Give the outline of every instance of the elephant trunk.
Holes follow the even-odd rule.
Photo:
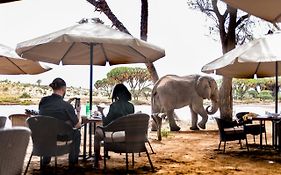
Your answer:
[[[219,107],[219,105],[218,98],[215,99],[211,98],[212,104],[206,107],[206,111],[208,115],[211,115],[216,113]]]

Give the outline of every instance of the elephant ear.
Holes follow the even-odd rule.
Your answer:
[[[203,98],[204,99],[210,99],[211,94],[211,90],[210,85],[209,78],[204,76],[200,76],[197,81],[196,86],[196,90],[199,96]]]

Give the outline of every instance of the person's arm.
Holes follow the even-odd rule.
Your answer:
[[[103,113],[104,107],[102,107],[98,105],[97,104],[97,108],[100,113],[101,113],[103,119],[104,117],[105,119],[104,111]]]
[[[74,99],[75,101],[75,96],[74,98],[71,98],[66,102],[71,103]]]
[[[80,114],[81,108],[81,106],[80,106],[76,109],[74,110],[76,110],[76,114],[78,119],[78,122],[75,126],[75,128],[81,128],[82,120],[82,118]]]
[[[75,126],[75,128],[81,128],[82,120],[80,113],[80,111],[78,112],[77,110],[77,114],[78,122]]]
[[[116,116],[116,114],[119,112],[115,111],[119,109],[116,109],[116,105],[113,104],[115,103],[112,103],[109,108],[109,112],[108,110],[107,116],[102,118],[103,122],[103,124],[104,126],[108,124],[114,120]]]
[[[72,105],[66,102],[65,104],[66,106],[65,105],[67,115],[69,116],[69,120],[71,121],[72,125],[72,127],[76,128],[80,128],[81,126],[81,119],[82,121],[81,117],[80,112],[81,107],[74,109]],[[76,111],[76,112],[75,114],[75,109]]]

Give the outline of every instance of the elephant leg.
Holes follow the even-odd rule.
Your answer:
[[[170,131],[179,131],[180,129],[180,127],[176,124],[173,113],[174,113],[174,110],[171,110],[167,111],[167,116],[169,121]]]
[[[199,130],[199,128],[197,126],[198,118],[198,114],[194,112],[194,111],[190,105],[191,118],[192,126],[191,125],[190,130]]]
[[[151,125],[151,131],[157,131],[157,127],[158,129],[157,124],[155,120],[156,119],[153,119]],[[153,114],[152,113],[152,115],[153,115]],[[153,117],[152,116],[152,118],[153,118]]]
[[[198,113],[202,118],[202,119],[198,124],[199,127],[203,129],[206,129],[206,124],[208,120],[208,115],[204,108],[203,107],[202,105],[202,109],[199,110]]]

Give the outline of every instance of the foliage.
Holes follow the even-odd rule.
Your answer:
[[[187,2],[188,6],[192,9],[200,10],[201,12],[205,13],[208,18],[206,19],[209,25],[209,36],[216,40],[218,40],[221,36],[220,32],[224,31],[235,30],[235,43],[241,45],[245,43],[254,39],[254,34],[260,31],[265,32],[262,34],[266,34],[270,30],[274,30],[272,25],[265,21],[250,15],[240,10],[237,10],[227,6],[223,1],[219,0],[188,0]],[[233,13],[233,17],[236,16],[236,24],[231,21],[231,16]],[[220,25],[224,25],[223,29]],[[258,29],[256,29],[257,27],[258,25]]]
[[[0,97],[0,104],[20,104],[20,100],[18,98],[10,96],[5,96],[7,97]]]
[[[113,83],[127,83],[129,86],[134,99],[138,99],[139,95],[140,96],[144,89],[152,85],[152,81],[151,77],[149,73],[146,68],[132,67],[118,67],[111,70],[111,71],[107,73],[107,78],[109,82]]]
[[[114,81],[111,81],[107,78],[105,78],[101,80],[97,80],[94,85],[97,90],[101,92],[101,94],[105,96],[110,97],[112,89],[112,88],[114,85]]]
[[[250,98],[258,98],[261,100],[266,100],[273,99],[273,98],[275,95],[275,78],[261,78],[257,79],[233,79],[233,86],[232,84],[233,91],[233,95],[235,99],[241,100],[243,99],[244,100]],[[280,86],[281,85],[278,85],[278,89]],[[277,81],[280,82],[280,80]]]
[[[168,135],[169,137],[170,131],[166,129],[162,129],[161,131],[161,135],[162,137],[166,137],[167,139]]]
[[[19,98],[31,98],[31,97],[28,93],[24,92]]]
[[[252,89],[247,92],[248,96],[248,97],[252,98],[256,99],[254,98],[258,98],[258,92],[256,90]]]
[[[260,100],[272,100],[273,99],[272,94],[272,92],[268,90],[264,90],[260,92],[258,96],[259,99],[260,97]]]
[[[147,101],[149,97],[150,99],[151,95],[152,89],[148,87],[144,88],[143,88],[142,92],[142,96],[144,96]]]

